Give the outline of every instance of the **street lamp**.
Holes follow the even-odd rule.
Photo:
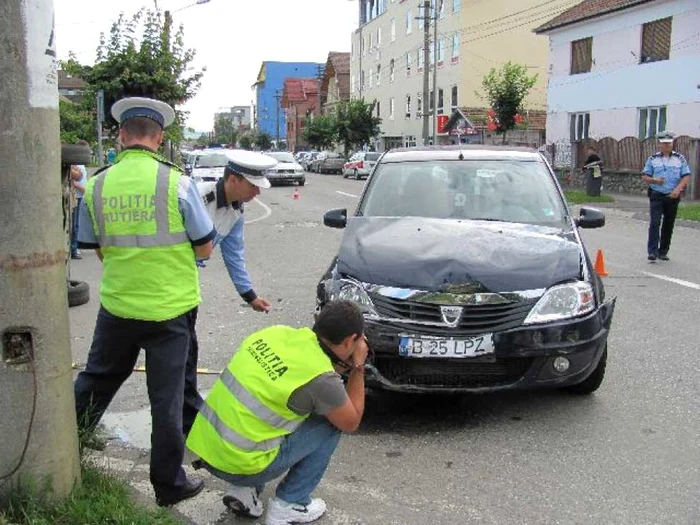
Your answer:
[[[194,6],[202,4],[206,4],[212,0],[197,0],[195,3],[187,5],[172,11],[172,13],[176,13],[177,12],[188,8]]]

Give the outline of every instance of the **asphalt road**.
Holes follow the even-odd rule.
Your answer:
[[[697,321],[700,308],[700,230],[680,227],[675,234],[669,262],[647,263],[645,249],[647,223],[609,209],[607,227],[583,233],[592,258],[601,248],[609,275],[605,280],[608,295],[619,297],[609,344],[608,372],[603,387],[593,395],[579,398],[555,391],[453,397],[369,394],[364,422],[357,434],[344,436],[318,491],[330,507],[320,524],[394,524],[699,524],[700,518],[700,364]],[[330,208],[354,208],[364,183],[331,175],[310,174],[298,200],[293,199],[294,187],[274,187],[246,207],[247,264],[258,294],[273,302],[275,308],[268,315],[254,312],[237,296],[218,253],[201,272],[203,300],[199,315],[200,367],[220,371],[244,336],[268,324],[310,325],[315,304],[315,287],[339,245],[342,232],[322,226],[322,213]],[[72,262],[72,277],[90,282],[93,300],[70,311],[74,361],[85,362],[98,305],[97,294],[100,266],[94,254],[86,253],[84,260]],[[145,377],[137,372],[124,385],[108,412],[127,421],[147,407]],[[199,384],[206,390],[217,376],[202,375]],[[217,523],[238,523],[224,512]],[[204,516],[193,499],[191,514]]]

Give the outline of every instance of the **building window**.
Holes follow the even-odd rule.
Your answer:
[[[440,19],[444,18],[445,14],[445,8],[444,10],[445,4],[445,0],[434,0],[436,5],[438,17]]]
[[[373,49],[373,34],[374,33],[370,32],[368,38],[368,52],[370,52],[371,53]]]
[[[424,51],[422,47],[417,50],[417,63],[418,71],[422,71],[423,70],[424,62]]]
[[[434,90],[431,90],[429,93],[429,108],[431,112],[434,108],[434,102],[435,104],[434,95]]]
[[[434,61],[434,42],[432,41],[430,41],[429,48],[429,64],[432,65],[433,65]]]
[[[377,28],[377,32],[376,43],[377,47],[380,47],[381,45],[381,28]]]
[[[451,61],[453,64],[459,62],[460,50],[460,37],[459,33],[454,33],[452,36],[452,50]]]
[[[379,86],[380,86],[381,82],[381,65],[377,65],[376,72],[376,85]]]
[[[444,98],[444,93],[442,88],[439,88],[438,91],[437,112],[437,114],[443,114]]]
[[[667,110],[665,106],[660,107],[655,107],[639,108],[639,133],[638,137],[643,140],[644,139],[656,136],[657,133],[666,130],[666,120]]]
[[[422,93],[418,92],[420,93],[417,93],[416,102],[417,109],[416,114],[416,118],[421,118],[423,110],[422,97]]]
[[[412,33],[413,18],[412,17],[412,9],[409,8],[406,14],[406,33],[407,35]]]
[[[390,78],[390,82],[394,82],[395,74],[395,62],[393,58],[392,60],[391,58],[389,68],[390,66],[390,72],[389,74]]]
[[[443,38],[438,39],[438,51],[437,49],[438,57],[438,64],[439,66],[443,65],[445,52],[444,45],[445,43]]]
[[[390,31],[391,37],[391,42],[395,41],[396,35],[396,29],[395,20],[393,17],[391,20],[391,27]]]
[[[570,136],[572,141],[579,141],[589,138],[590,114],[588,113],[575,113],[570,115]]]
[[[389,100],[389,116],[390,120],[394,120],[394,99],[392,96]]]
[[[643,24],[642,35],[641,57],[640,62],[645,63],[666,60],[668,60],[670,55],[670,46],[672,26],[672,17],[666,18]]]
[[[365,85],[365,75],[364,70],[361,70],[360,73],[360,84],[359,88],[361,92],[364,89]]]
[[[406,99],[405,118],[410,120],[412,111],[411,104],[411,97],[410,95],[406,95]]]
[[[458,106],[458,88],[455,84],[455,86],[452,86],[451,95],[451,108],[455,110]]]
[[[404,137],[404,147],[410,148],[412,147],[416,147],[417,143],[416,141],[416,137],[412,135],[410,135]]]
[[[365,56],[366,52],[366,39],[363,35],[361,42],[361,47],[360,52],[361,56]]]
[[[368,71],[368,83],[369,83],[368,87],[372,89],[373,85],[374,76],[372,68],[369,68]]]
[[[571,44],[571,63],[570,74],[575,75],[573,74],[587,73],[591,71],[592,61],[592,48],[593,40],[591,36],[580,40],[572,41]]]
[[[413,53],[410,52],[406,53],[406,77],[410,76],[411,72],[412,62],[412,54]]]
[[[461,0],[452,0],[452,12],[455,13],[459,12],[461,9]]]
[[[376,103],[376,116],[378,117],[382,116],[380,114],[380,103],[378,100]]]

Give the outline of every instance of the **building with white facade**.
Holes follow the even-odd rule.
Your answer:
[[[620,139],[631,136],[643,139],[654,136],[658,131],[669,129],[679,135],[700,136],[700,0],[585,0],[540,27],[535,32],[549,38],[550,55],[549,60],[550,75],[547,93],[547,141],[554,142],[609,137]]]

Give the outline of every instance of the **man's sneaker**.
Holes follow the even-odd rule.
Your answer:
[[[263,514],[263,506],[256,488],[252,487],[246,487],[229,484],[229,488],[223,497],[223,502],[236,516],[258,518]]]
[[[654,254],[648,254],[648,260],[651,261],[655,261],[657,258],[658,257]]]
[[[300,523],[310,523],[320,518],[326,512],[326,503],[321,499],[315,498],[307,505],[303,505],[286,502],[278,498],[273,498],[270,502],[265,523],[268,525],[284,525]]]
[[[668,261],[669,260],[669,256],[668,258],[667,254],[660,254],[659,257],[660,260],[664,261]]]

